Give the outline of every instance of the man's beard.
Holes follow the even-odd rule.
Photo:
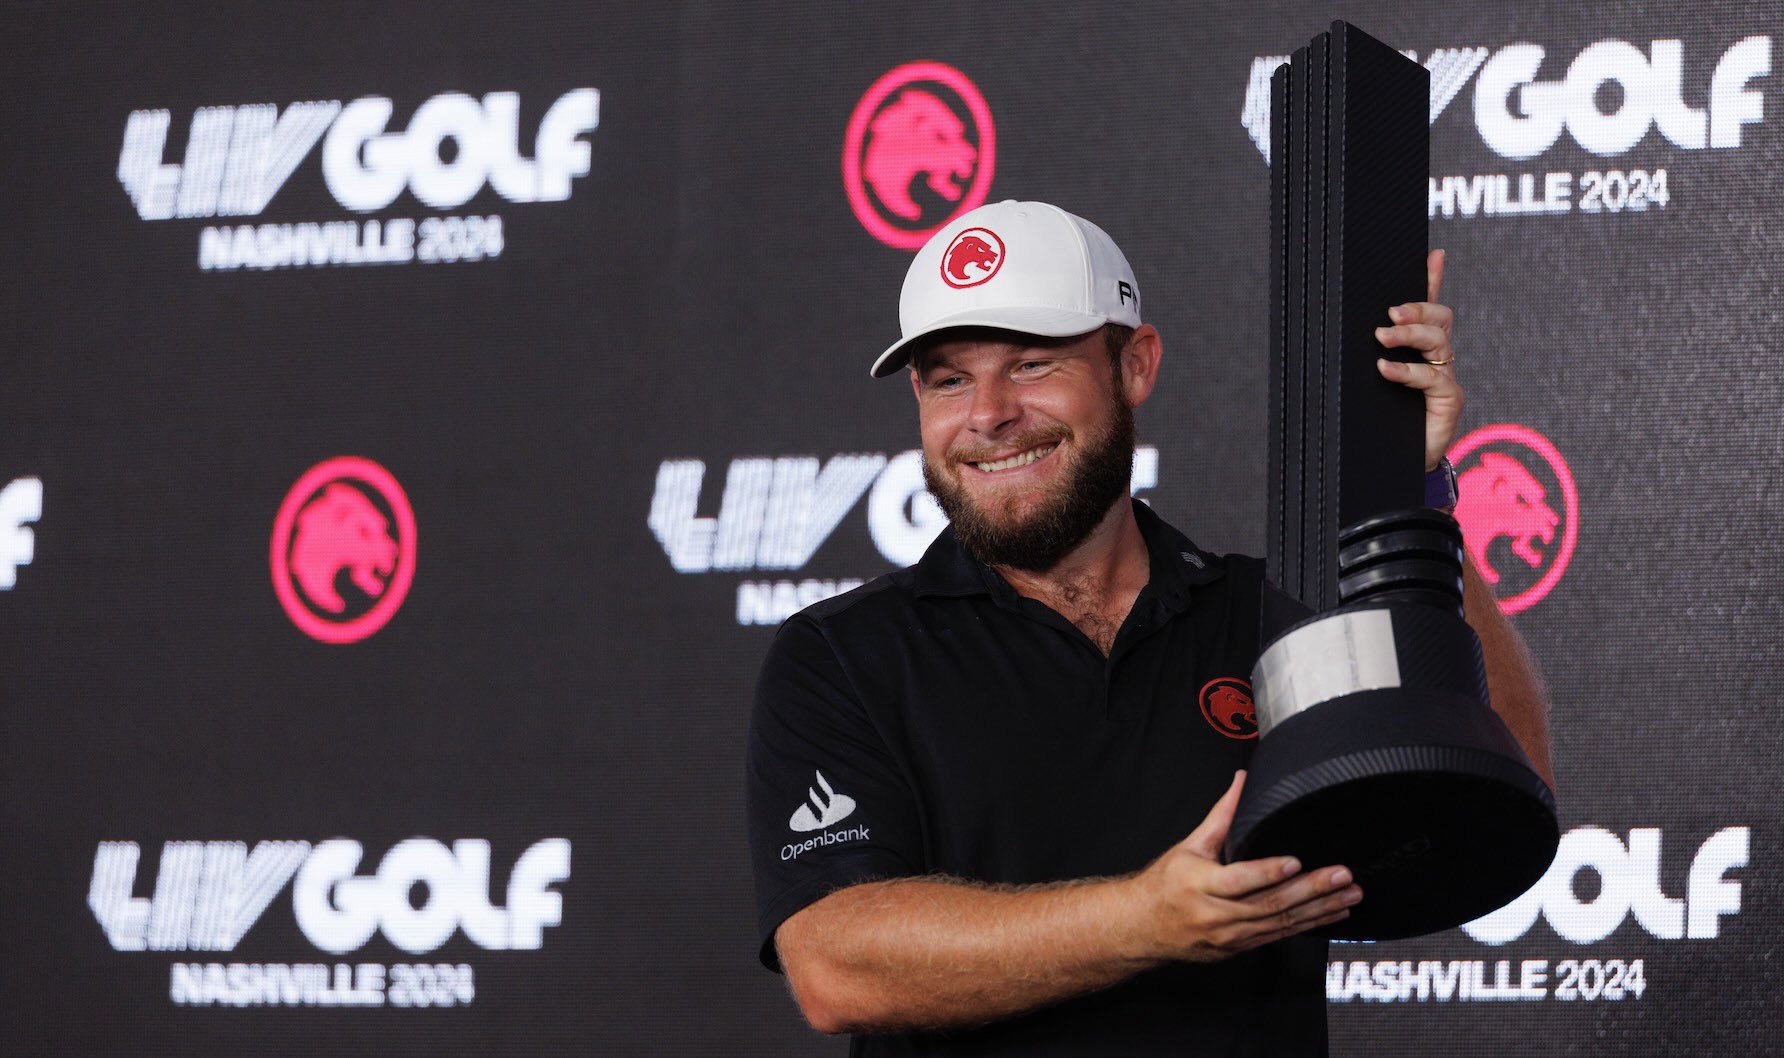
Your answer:
[[[1103,428],[1088,436],[1075,464],[1066,470],[1066,476],[1040,494],[1026,493],[991,503],[1002,508],[1000,519],[978,505],[958,482],[944,480],[925,457],[923,469],[926,486],[949,518],[955,535],[970,555],[987,564],[1035,572],[1048,571],[1084,541],[1130,487],[1135,443],[1135,427],[1132,408],[1118,390],[1112,397],[1110,418]],[[1016,504],[1039,500],[1038,508],[1023,518],[1015,515]],[[1044,435],[1030,443],[1025,439],[1020,443],[1024,450],[1047,442]]]

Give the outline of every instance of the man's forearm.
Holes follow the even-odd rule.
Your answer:
[[[777,930],[774,942],[803,1014],[820,1031],[863,1033],[982,1024],[1116,984],[1142,970],[1172,960],[1208,961],[1232,955],[1341,920],[1363,896],[1347,868],[1333,866],[1307,871],[1291,856],[1223,863],[1218,858],[1244,786],[1241,772],[1198,828],[1135,875],[1015,888],[929,877],[862,883],[835,892],[793,914]]]
[[[1022,888],[993,887],[944,879],[914,878],[858,885],[836,892],[802,911],[777,931],[776,946],[799,1004],[812,1024],[824,1032],[874,1032],[982,1024],[1115,984],[1160,961],[1142,954],[1131,897],[1123,880],[1095,880]]]
[[[1550,759],[1547,716],[1549,705],[1547,690],[1523,639],[1500,608],[1496,597],[1476,568],[1472,558],[1464,558],[1464,605],[1469,623],[1481,640],[1491,705],[1553,791],[1555,786]]]

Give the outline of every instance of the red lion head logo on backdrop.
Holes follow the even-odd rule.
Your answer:
[[[910,87],[871,119],[871,135],[862,164],[862,177],[885,207],[898,216],[913,222],[921,217],[923,209],[910,195],[910,182],[919,173],[927,174],[926,185],[947,202],[958,202],[978,160],[978,151],[965,137],[965,124],[933,93]]]
[[[1467,528],[1466,546],[1487,583],[1498,585],[1502,576],[1488,561],[1488,549],[1494,538],[1510,538],[1512,553],[1536,570],[1546,558],[1536,547],[1537,540],[1546,545],[1552,543],[1561,518],[1546,501],[1546,491],[1526,467],[1506,454],[1490,451],[1483,454],[1478,464],[1459,475],[1456,520]]]
[[[842,144],[842,179],[849,206],[866,231],[885,245],[904,250],[918,250],[940,227],[986,201],[996,168],[996,134],[992,113],[981,91],[965,73],[947,64],[927,60],[903,63],[875,79],[851,111]],[[924,177],[929,193],[911,194],[917,178]]]
[[[289,562],[291,573],[311,602],[330,613],[343,613],[347,604],[334,585],[340,570],[349,570],[354,585],[374,600],[383,594],[398,557],[398,546],[389,533],[389,522],[359,490],[340,482],[333,482],[298,513]]]
[[[402,486],[387,469],[361,456],[336,456],[309,468],[287,492],[274,519],[269,556],[274,591],[284,612],[298,628],[318,641],[333,644],[354,643],[380,630],[402,606],[415,576],[417,531],[413,509]],[[368,606],[348,600],[336,587],[342,571],[371,602]]]

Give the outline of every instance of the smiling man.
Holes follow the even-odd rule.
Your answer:
[[[1224,864],[1218,859],[1253,743],[1198,702],[1218,687],[1234,702],[1265,640],[1306,613],[1264,582],[1259,560],[1207,553],[1129,496],[1135,418],[1157,381],[1163,344],[1141,317],[1139,288],[1125,258],[1101,228],[1048,204],[1004,202],[971,211],[941,230],[914,258],[901,299],[902,338],[872,365],[875,377],[911,368],[928,485],[951,521],[917,565],[805,610],[784,624],[762,668],[749,740],[748,803],[762,961],[785,972],[803,1014],[820,1031],[854,1033],[853,1055],[1324,1054],[1324,944],[1305,932],[1341,920],[1364,895],[1344,866],[1281,858]],[[1379,340],[1420,351],[1425,364],[1380,363],[1382,376],[1425,392],[1428,469],[1438,472],[1462,406],[1435,253],[1428,301],[1394,307]],[[1466,604],[1485,651],[1493,704],[1547,776],[1546,702],[1520,643],[1471,567]]]

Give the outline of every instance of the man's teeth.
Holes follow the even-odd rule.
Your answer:
[[[1049,444],[1037,448],[1031,449],[1005,459],[991,462],[979,462],[974,464],[979,470],[987,472],[995,472],[1029,464],[1048,454],[1055,448],[1057,444]]]

